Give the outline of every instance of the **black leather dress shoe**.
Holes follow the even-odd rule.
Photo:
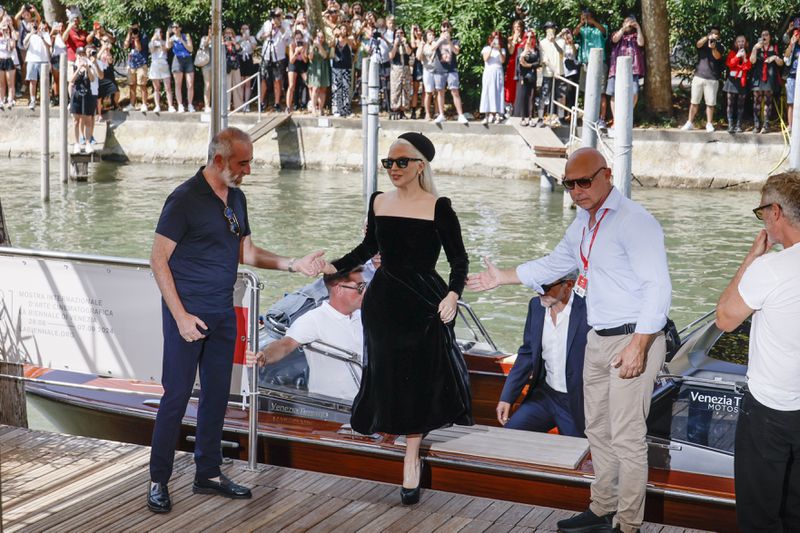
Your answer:
[[[147,504],[150,511],[157,513],[166,513],[171,511],[171,501],[166,483],[150,483],[148,491]]]
[[[218,495],[234,499],[250,499],[252,496],[250,489],[235,483],[224,475],[220,475],[220,481],[218,482],[207,479],[199,478],[195,478],[192,489],[195,494],[211,494]]]
[[[591,510],[587,509],[586,511],[571,518],[559,521],[557,524],[558,531],[562,533],[601,533],[612,532],[612,525],[614,513],[612,513],[602,516],[595,515]]]

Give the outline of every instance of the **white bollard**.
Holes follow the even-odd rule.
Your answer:
[[[792,117],[793,118],[792,125],[790,145],[790,157],[789,168],[793,170],[800,170],[800,131],[798,131],[800,127],[800,85],[796,80],[794,90],[794,103]]]
[[[362,125],[362,141],[363,145],[362,158],[362,175],[363,181],[362,188],[364,195],[365,214],[368,211],[370,194],[368,194],[369,186],[368,161],[369,154],[368,149],[368,100],[369,82],[370,62],[370,58],[363,58],[361,72],[361,103]]]
[[[50,156],[49,135],[49,112],[50,98],[49,94],[50,88],[50,63],[42,63],[40,70],[40,95],[41,149],[41,197],[43,202],[49,202],[50,198],[50,175],[49,160]],[[35,100],[35,95],[31,94],[30,98]]]
[[[68,108],[69,104],[68,91],[68,65],[66,51],[59,56],[59,117],[61,129],[60,158],[60,174],[62,183],[68,183],[69,175],[69,156],[68,152],[69,144],[69,117]]]
[[[371,61],[369,70],[368,107],[368,126],[367,145],[368,149],[367,174],[367,199],[377,190],[378,139],[379,117],[379,65],[378,61]]]
[[[584,109],[581,138],[583,147],[589,147],[596,148],[597,144],[597,133],[595,129],[599,116],[602,91],[601,85],[603,72],[603,49],[599,48],[592,48],[590,53],[586,76],[584,98]]]
[[[633,118],[633,92],[632,57],[628,56],[617,57],[615,81],[614,128],[615,139],[614,148],[613,178],[614,184],[623,195],[630,199],[631,193],[632,136]]]

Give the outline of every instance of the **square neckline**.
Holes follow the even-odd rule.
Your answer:
[[[376,191],[373,196],[371,204],[371,209],[374,217],[379,218],[391,218],[405,220],[409,220],[435,223],[436,219],[436,213],[438,209],[438,205],[440,200],[446,198],[442,196],[437,197],[435,202],[434,209],[434,218],[430,219],[425,218],[411,217],[399,215],[380,215],[375,213],[374,206],[374,200],[381,194],[385,193],[382,191]]]

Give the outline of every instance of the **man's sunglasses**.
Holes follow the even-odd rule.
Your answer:
[[[577,186],[582,189],[587,189],[591,187],[593,181],[596,177],[598,173],[608,168],[604,166],[598,169],[591,177],[587,177],[567,180],[567,179],[562,180],[562,185],[568,190],[573,190],[577,184]]]
[[[763,210],[774,205],[778,205],[779,208],[781,206],[780,205],[773,202],[772,203],[768,203],[760,206],[752,210],[757,219],[762,221],[764,220],[763,215]]]
[[[225,207],[223,213],[228,222],[229,230],[237,237],[241,237],[241,231],[239,223],[234,211],[231,207]]]
[[[357,291],[359,295],[363,293],[366,289],[368,284],[366,283],[368,282],[360,282],[354,286],[344,285],[346,284],[341,284],[338,286],[345,288]]]
[[[392,168],[393,164],[397,163],[396,164],[398,168],[403,169],[407,168],[410,161],[423,161],[418,158],[401,157],[395,159],[391,158],[387,158],[381,159],[381,163],[384,168],[388,170]]]
[[[564,279],[562,279],[549,284],[542,285],[542,292],[539,294],[543,295],[550,291],[551,289],[560,285],[566,282],[568,280]]]

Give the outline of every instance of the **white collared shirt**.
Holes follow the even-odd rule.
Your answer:
[[[567,393],[566,371],[567,357],[567,348],[569,321],[574,295],[571,295],[567,305],[556,316],[556,324],[553,323],[550,309],[546,308],[542,334],[542,357],[545,365],[547,385],[558,392]]]
[[[671,302],[671,285],[662,228],[656,219],[640,205],[623,196],[615,187],[595,216],[598,221],[607,208],[608,212],[600,225],[589,258],[588,272],[583,272],[580,250],[582,239],[584,257],[588,254],[594,227],[589,228],[589,212],[579,208],[574,220],[567,229],[561,241],[548,256],[519,265],[515,271],[522,284],[542,293],[542,285],[553,282],[577,268],[588,278],[586,299],[588,324],[595,329],[607,329],[630,323],[636,323],[636,333],[651,334],[660,331],[665,325]]]
[[[300,316],[289,328],[286,335],[301,344],[307,344],[317,340],[358,354],[360,361],[363,351],[363,328],[359,310],[349,315],[342,314],[325,301],[318,307]],[[307,348],[304,352],[309,366],[309,392],[352,401],[358,392],[361,375],[361,367],[327,356]],[[333,348],[323,347],[332,353],[337,353]],[[358,379],[354,379],[351,368]]]

